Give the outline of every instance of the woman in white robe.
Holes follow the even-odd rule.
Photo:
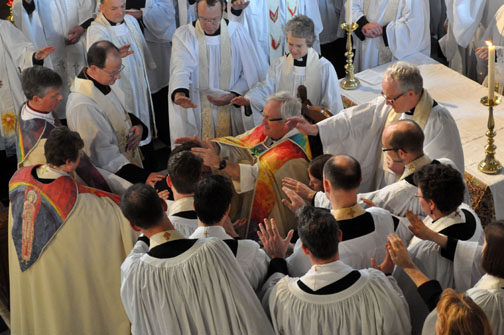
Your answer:
[[[268,70],[265,80],[257,84],[243,97],[234,98],[230,103],[249,106],[254,113],[260,113],[263,109],[267,98],[274,93],[285,90],[295,96],[297,95],[298,86],[302,85],[306,86],[308,98],[313,106],[321,106],[330,110],[332,114],[337,114],[343,107],[337,76],[332,64],[324,58],[319,56],[312,47],[315,40],[315,34],[313,21],[305,15],[298,15],[287,23],[284,28],[288,46],[290,53],[273,61]]]

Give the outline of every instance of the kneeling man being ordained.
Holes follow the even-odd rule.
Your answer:
[[[258,224],[265,218],[271,217],[276,219],[281,236],[286,236],[287,231],[295,226],[295,218],[288,208],[282,204],[282,198],[287,198],[281,189],[283,178],[288,176],[307,184],[308,180],[307,170],[308,162],[311,158],[311,151],[308,137],[300,133],[295,129],[289,130],[285,123],[288,118],[301,115],[301,102],[286,92],[279,92],[268,98],[265,106],[263,120],[261,125],[239,136],[218,138],[203,144],[204,148],[193,148],[192,151],[198,154],[203,158],[205,165],[217,169],[231,177],[236,193],[244,193],[241,213],[236,214],[239,218],[246,217],[248,221],[246,232],[248,238],[257,239]],[[188,139],[181,137],[180,142]]]

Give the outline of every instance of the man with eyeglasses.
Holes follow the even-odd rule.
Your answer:
[[[187,24],[178,28],[173,36],[170,70],[169,98],[169,113],[170,135],[172,146],[177,138],[196,135],[204,139],[240,134],[261,123],[261,113],[257,112],[247,115],[237,107],[230,104],[231,99],[246,92],[257,82],[263,78],[265,69],[261,68],[250,38],[244,26],[236,22],[229,22],[223,19],[225,4],[224,0],[197,0],[196,10],[199,19],[191,24]],[[232,3],[233,9],[241,9],[246,6],[240,0]]]
[[[295,216],[281,201],[286,197],[282,190],[282,179],[288,176],[307,184],[309,180],[307,174],[308,160],[311,160],[312,155],[308,137],[300,133],[295,129],[288,129],[285,123],[286,118],[301,115],[301,102],[286,92],[279,92],[267,98],[262,125],[236,137],[229,137],[217,138],[206,143],[200,142],[202,148],[193,148],[192,151],[202,157],[205,165],[213,168],[231,177],[235,191],[240,195],[232,205],[231,218],[248,218],[247,225],[242,235],[257,241],[258,224],[266,218],[273,218],[281,235],[285,237],[290,229],[295,228]],[[181,138],[178,142],[191,140],[195,138]]]
[[[80,133],[84,143],[84,150],[89,156],[95,165],[132,183],[145,182],[152,184],[165,177],[161,174],[151,173],[143,167],[139,146],[142,139],[147,137],[147,127],[134,114],[129,112],[122,99],[125,93],[118,89],[112,89],[112,87],[120,77],[123,69],[120,51],[115,45],[108,41],[100,41],[93,44],[88,51],[87,58],[89,66],[84,68],[73,82],[67,105],[67,118],[69,128]],[[124,186],[129,187],[129,183]]]
[[[398,180],[404,171],[404,164],[388,164],[388,158],[381,149],[381,136],[385,127],[395,121],[405,119],[415,121],[423,130],[425,137],[423,148],[425,153],[433,159],[442,158],[447,158],[452,161],[460,172],[464,172],[464,160],[460,136],[455,121],[446,108],[438,104],[423,87],[423,79],[418,68],[413,65],[403,62],[397,62],[387,69],[382,82],[382,95],[371,102],[347,109],[332,117],[314,125],[310,124],[302,118],[293,118],[287,122],[290,127],[296,127],[305,134],[320,137],[325,153],[336,154],[345,153],[355,158],[361,163],[363,179],[359,192],[368,192],[377,190]]]

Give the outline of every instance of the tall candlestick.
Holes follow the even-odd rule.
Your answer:
[[[350,25],[351,25],[352,21],[352,0],[347,0],[346,5],[346,23]]]
[[[495,74],[494,76],[495,68],[495,46],[491,44],[493,43],[490,41],[486,41],[486,42],[488,46],[488,86],[489,92],[488,97],[489,101],[493,101],[494,99],[495,81]]]

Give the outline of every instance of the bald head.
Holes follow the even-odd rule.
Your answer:
[[[324,166],[324,177],[330,184],[333,189],[341,189],[347,191],[355,190],[360,186],[361,180],[361,170],[359,162],[353,157],[346,155],[336,155],[329,159]]]
[[[416,156],[423,155],[424,134],[422,129],[415,121],[409,120],[401,120],[392,123],[383,130],[382,137],[382,143],[385,148],[401,149],[405,152]]]

